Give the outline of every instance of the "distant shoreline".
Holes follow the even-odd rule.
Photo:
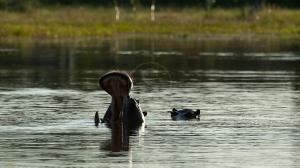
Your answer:
[[[23,12],[18,12],[0,11],[0,38],[17,37],[50,38],[98,37],[110,37],[126,35],[137,35],[164,36],[184,38],[211,37],[217,36],[220,37],[236,37],[240,36],[253,37],[277,37],[281,38],[290,37],[300,37],[300,10],[269,8],[262,9],[254,15],[250,14],[249,10],[235,9],[214,9],[209,11],[193,8],[180,10],[176,9],[171,9],[161,10],[156,13],[156,19],[154,22],[150,20],[150,12],[145,9],[141,9],[134,13],[131,10],[121,9],[120,21],[114,21],[114,10],[109,8],[69,7],[60,7],[56,8],[45,8],[33,9]]]
[[[122,39],[158,39],[175,40],[198,41],[230,41],[234,40],[247,41],[264,41],[269,40],[276,41],[289,40],[287,41],[294,40],[300,40],[300,36],[294,36],[282,35],[278,36],[270,35],[261,35],[249,34],[237,35],[239,34],[227,35],[217,34],[207,35],[199,34],[191,36],[168,35],[164,34],[154,34],[138,33],[140,34],[134,33],[125,33],[121,34],[117,34],[109,36],[74,36],[66,37],[68,36],[54,37],[50,37],[28,36],[6,36],[0,37],[0,41],[12,42],[21,41],[25,41],[54,42],[70,42],[70,43],[78,41],[92,41]]]

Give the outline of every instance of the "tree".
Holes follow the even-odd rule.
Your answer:
[[[120,12],[119,5],[117,0],[114,0],[114,4],[115,14],[115,20],[118,21],[119,21],[120,17]]]
[[[151,8],[150,6],[151,14],[151,21],[155,21],[155,0],[152,0],[151,3]]]
[[[217,0],[205,0],[205,6],[206,10],[210,10],[213,5],[216,1]]]
[[[265,0],[255,0],[255,2],[251,11],[251,14],[257,18],[258,18],[257,13],[259,11],[262,9],[265,3]]]

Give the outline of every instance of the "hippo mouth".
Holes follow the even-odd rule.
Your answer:
[[[112,99],[111,106],[111,114],[110,119],[111,123],[117,122],[121,121],[123,116],[122,116],[126,106],[127,106],[129,97],[129,93],[132,87],[133,83],[131,79],[127,73],[117,72],[111,72],[102,76],[100,80],[99,81],[101,88],[111,95]]]

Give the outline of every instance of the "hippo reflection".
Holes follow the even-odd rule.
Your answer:
[[[103,150],[114,152],[129,151],[131,151],[130,146],[134,146],[140,144],[142,140],[141,136],[144,132],[144,130],[145,126],[143,122],[142,125],[133,129],[134,128],[128,129],[124,128],[124,125],[121,123],[118,123],[114,124],[108,124],[110,129],[111,129],[111,138],[104,141],[100,144],[100,149]],[[126,153],[109,153],[109,155],[113,155],[116,156],[120,154],[122,155]],[[135,139],[134,141],[130,141],[130,139]],[[135,144],[130,144],[133,143]]]

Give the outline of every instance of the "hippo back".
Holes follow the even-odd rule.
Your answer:
[[[135,125],[143,123],[145,121],[144,116],[142,112],[142,110],[139,105],[138,101],[133,98],[129,97],[128,101],[125,107],[123,115],[123,122],[126,124],[135,126]]]

